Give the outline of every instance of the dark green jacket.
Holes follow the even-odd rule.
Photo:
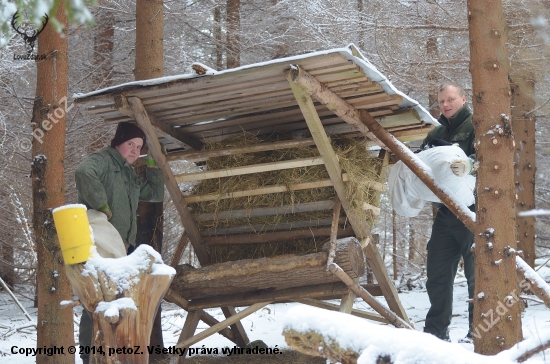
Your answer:
[[[464,151],[467,156],[475,155],[474,140],[475,142],[474,128],[472,122],[472,113],[467,105],[464,105],[457,113],[456,115],[449,120],[444,116],[442,114],[438,120],[441,125],[428,133],[421,146],[421,150],[429,142],[434,139],[441,139],[453,143],[458,143],[459,147]]]
[[[117,229],[125,243],[135,245],[137,229],[136,214],[139,201],[154,202],[162,202],[164,197],[164,186],[162,172],[155,168],[147,168],[146,180],[136,174],[134,170],[123,158],[117,150],[110,146],[100,152],[92,154],[79,165],[75,172],[75,180],[78,193],[78,202],[84,204],[89,208],[97,210],[108,203],[113,215],[109,222]]]

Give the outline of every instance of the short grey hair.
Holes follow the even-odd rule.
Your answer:
[[[460,85],[454,82],[446,82],[439,87],[439,91],[437,92],[441,92],[445,90],[449,87],[452,86],[456,88],[460,97],[465,96],[465,92],[463,87]]]

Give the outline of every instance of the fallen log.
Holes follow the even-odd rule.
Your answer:
[[[167,290],[175,273],[175,269],[163,264],[161,256],[148,245],[140,245],[130,256],[114,259],[102,258],[96,253],[85,263],[66,265],[67,275],[83,306],[92,314],[93,324],[92,347],[102,349],[90,351],[90,363],[145,364],[149,362],[148,346],[155,315],[162,298]],[[133,348],[130,350],[123,350],[123,348]],[[132,350],[139,346],[140,350]]]
[[[535,271],[520,257],[516,255],[516,271],[518,279],[520,282],[519,286],[523,290],[530,291],[534,293],[540,300],[542,300],[547,308],[550,308],[550,286],[541,278],[539,274]]]
[[[250,259],[220,263],[196,269],[189,266],[178,267],[177,274],[172,284],[171,289],[189,300],[217,296],[249,292],[267,292],[302,286],[307,286],[340,281],[331,273],[326,271],[326,264],[328,257],[328,244],[322,252],[300,256],[294,255],[288,255],[271,258]],[[365,270],[365,259],[360,245],[356,238],[346,238],[338,241],[334,259],[353,279],[362,276]]]

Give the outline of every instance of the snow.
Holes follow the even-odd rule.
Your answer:
[[[361,353],[357,364],[369,364],[376,363],[379,356],[389,356],[392,363],[399,364],[428,363],[439,364],[449,363],[488,364],[499,364],[514,363],[510,360],[478,355],[459,345],[441,341],[432,335],[417,331],[377,325],[363,319],[337,312],[327,312],[321,309],[305,307],[294,307],[286,316],[284,328],[304,333],[312,330],[323,334],[326,342],[337,342],[342,349],[347,349]],[[323,320],[318,319],[323,316]]]
[[[540,275],[536,272],[520,257],[516,255],[516,266],[521,269],[524,273],[525,279],[529,280],[530,282],[535,284],[540,290],[544,290],[546,297],[550,297],[550,287]],[[521,282],[520,285],[521,287]]]
[[[128,289],[133,285],[138,283],[138,279],[139,270],[147,270],[151,263],[149,256],[150,254],[154,260],[152,265],[151,274],[158,275],[162,274],[173,276],[177,273],[174,268],[163,264],[160,254],[154,250],[151,246],[145,245],[139,245],[131,255],[119,258],[102,258],[97,252],[94,246],[91,247],[91,257],[86,263],[82,272],[84,276],[91,274],[96,278],[98,270],[105,273],[109,277],[111,281],[116,282],[117,286],[124,290]]]
[[[373,81],[379,83],[384,91],[390,95],[399,95],[404,99],[398,106],[401,108],[414,108],[419,114],[421,120],[429,124],[439,125],[438,121],[422,106],[415,100],[411,98],[394,87],[388,79],[364,56],[360,52],[352,43],[346,47],[314,52],[301,55],[271,60],[247,65],[236,68],[213,72],[209,72],[205,75],[187,74],[168,76],[148,80],[134,81],[101,89],[86,93],[76,93],[72,95],[73,99],[79,99],[123,89],[134,86],[150,86],[188,79],[209,76],[216,77],[216,76],[274,64],[287,63],[291,65],[302,59],[323,55],[339,53],[349,60],[354,62],[361,67],[367,77]],[[361,55],[358,57],[353,55],[354,50]],[[210,70],[210,68],[203,65],[203,66]]]
[[[132,299],[128,297],[123,297],[110,302],[99,302],[95,310],[96,313],[104,312],[105,317],[119,317],[119,311],[123,309],[128,309],[137,311],[137,307]]]
[[[550,215],[550,210],[544,209],[532,209],[534,210],[523,211],[518,213],[518,216],[521,217],[540,216],[546,215]]]
[[[428,352],[429,358],[442,359],[439,363],[463,363],[468,358],[475,358],[473,344],[460,344],[456,342],[467,334],[468,326],[468,297],[466,279],[457,275],[454,286],[453,319],[450,327],[451,343],[446,343],[422,333],[424,319],[429,307],[429,301],[425,289],[408,291],[399,294],[402,304],[411,320],[416,325],[416,332],[407,331],[349,316],[342,316],[344,320],[352,321],[358,336],[369,335],[374,336],[378,344],[375,349],[364,354],[364,358],[378,350],[392,352],[396,350],[395,335],[414,334],[407,339],[417,344],[413,350]],[[306,323],[321,324],[332,314],[328,311],[316,309],[296,303],[269,304],[241,321],[248,335],[251,340],[262,340],[271,348],[277,347],[283,351],[290,350],[282,335],[283,327],[293,316],[298,324],[302,317],[296,315],[295,308],[305,310],[304,317],[308,317]],[[0,362],[10,362],[20,364],[34,364],[37,358],[11,352],[13,347],[24,348],[36,348],[36,328],[23,328],[10,334],[10,329],[19,326],[25,326],[28,321],[5,291],[0,291]],[[522,314],[523,333],[527,341],[500,354],[494,359],[484,357],[483,363],[509,363],[524,347],[535,345],[546,333],[550,328],[550,312],[542,303],[530,302],[529,306]],[[162,323],[165,347],[176,345],[187,314],[184,310],[173,304],[163,302]],[[233,348],[234,344],[220,335],[215,334],[193,346],[195,348],[218,348],[220,353],[222,348]],[[16,294],[31,316],[36,321],[37,309],[33,307],[33,301],[20,295],[32,298],[31,286],[18,286]],[[529,359],[525,363],[536,364],[550,362],[550,350]],[[76,345],[78,345],[78,323],[82,306],[73,307],[75,315],[74,332]],[[220,308],[205,310],[219,321],[226,319]],[[542,265],[539,272],[545,280],[550,280],[550,267]],[[354,308],[373,312],[362,300],[356,299]],[[206,324],[199,322],[197,333],[208,328]],[[344,332],[342,337],[348,337],[347,342],[359,342]],[[539,259],[536,264],[546,264],[546,259]],[[448,353],[442,358],[435,351]],[[75,364],[81,364],[78,354],[75,359]],[[339,322],[332,330],[337,333]],[[308,312],[315,312],[315,315],[307,316]],[[468,362],[475,363],[474,359]]]

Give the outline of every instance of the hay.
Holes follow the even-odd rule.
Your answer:
[[[343,171],[348,174],[347,197],[351,204],[363,214],[362,218],[373,224],[372,215],[362,209],[363,203],[376,204],[378,193],[367,186],[367,181],[377,181],[380,168],[380,160],[366,149],[364,140],[348,137],[337,136],[330,139]],[[217,193],[221,195],[236,191],[247,190],[276,185],[290,186],[299,183],[312,182],[330,178],[324,165],[297,168],[206,180],[202,181],[195,187],[194,194],[204,194]],[[336,198],[334,187],[319,188],[229,199],[221,199],[189,204],[193,214],[210,213],[298,204]],[[296,253],[305,254],[318,251],[319,242],[314,239],[302,239],[280,242],[234,246],[219,246],[209,248],[213,262],[274,256],[283,254]],[[212,158],[206,161],[207,170],[225,169],[234,167],[320,156],[317,147],[312,147],[292,148],[256,153],[250,153]],[[200,221],[196,223],[200,230],[263,224],[266,229],[261,229],[258,233],[269,231],[271,227],[281,223],[332,217],[332,210],[314,212],[250,218],[244,219]],[[242,135],[206,145],[206,150],[258,144],[267,141],[286,139],[281,135],[275,134],[262,139],[245,131]]]

